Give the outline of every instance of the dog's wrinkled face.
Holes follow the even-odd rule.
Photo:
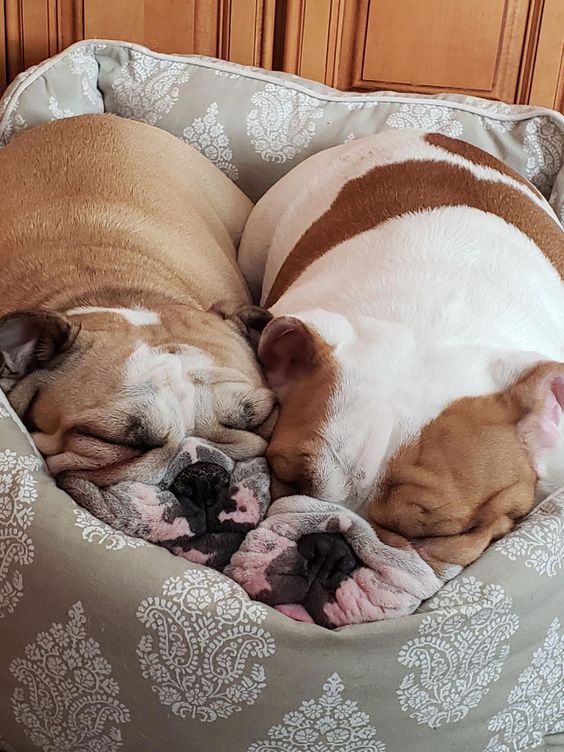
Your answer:
[[[366,437],[368,424],[366,399],[359,399],[356,388],[358,380],[351,380],[335,352],[335,347],[324,340],[313,327],[294,317],[284,316],[274,320],[265,328],[259,344],[258,354],[269,384],[280,401],[280,411],[267,453],[273,472],[273,493],[276,498],[295,490],[324,500],[353,506],[369,486],[368,476],[372,470],[365,466],[365,449],[370,440]]]
[[[456,399],[424,420],[416,431],[396,408],[402,385],[398,372],[396,385],[382,382],[376,369],[367,381],[360,354],[349,352],[355,343],[330,347],[312,328],[289,316],[270,322],[259,344],[259,355],[269,382],[281,400],[280,413],[267,455],[280,485],[272,490],[277,497],[292,489],[347,506],[369,518],[386,543],[401,546],[415,540],[425,558],[440,571],[450,564],[466,565],[479,556],[489,543],[507,533],[534,505],[537,482],[543,474],[543,462],[559,447],[564,399],[564,364],[545,362],[526,369],[518,380],[501,391],[482,396]],[[379,382],[389,399],[385,404],[365,388],[368,382],[377,393]]]
[[[46,312],[20,312],[0,318],[1,387],[8,392],[11,403],[29,428],[53,475],[69,471],[103,486],[127,479],[156,483],[184,437],[194,435],[215,443],[236,460],[263,454],[267,442],[255,433],[271,413],[274,401],[271,392],[263,387],[252,351],[238,329],[218,314],[173,306],[159,313],[139,310],[114,311],[89,308],[71,310],[68,316]]]
[[[414,541],[421,555],[438,570],[443,570],[450,564],[465,566],[475,560],[491,542],[505,535],[534,505],[537,482],[551,453],[559,450],[564,394],[564,365],[557,363],[545,362],[528,369],[519,380],[504,391],[484,396],[457,400],[422,430],[418,438],[402,447],[389,462],[384,475],[367,507],[367,515],[386,542],[398,544],[397,536]]]

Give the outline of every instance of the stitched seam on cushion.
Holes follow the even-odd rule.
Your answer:
[[[503,122],[519,122],[538,117],[548,117],[564,128],[564,115],[547,108],[537,108],[525,113],[504,115],[495,113],[479,107],[448,100],[433,99],[432,95],[426,98],[394,96],[362,95],[351,96],[336,94],[322,94],[290,80],[283,82],[278,77],[263,73],[233,66],[227,61],[220,61],[213,63],[196,55],[174,55],[156,52],[136,43],[102,39],[81,40],[42,63],[18,84],[10,95],[10,99],[0,122],[0,129],[4,128],[4,121],[11,112],[16,95],[21,96],[25,89],[66,56],[70,51],[96,43],[119,49],[131,49],[158,60],[167,60],[212,70],[224,70],[238,73],[241,77],[273,84],[285,88],[294,90],[326,103],[362,103],[423,104],[458,110]],[[508,105],[517,108],[523,105]]]

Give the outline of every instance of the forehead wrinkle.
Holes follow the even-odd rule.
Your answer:
[[[139,409],[144,414],[146,420],[150,418],[151,425],[159,427],[157,432],[180,439],[194,430],[198,398],[196,387],[190,376],[188,367],[182,352],[183,348],[179,348],[179,352],[169,352],[159,346],[153,347],[140,340],[126,365],[124,390],[127,398],[141,402]],[[190,352],[187,360],[192,360],[194,348],[189,348]]]
[[[193,400],[194,385],[187,371],[183,370],[180,355],[165,352],[159,348],[148,347],[144,344],[140,344],[130,358],[126,366],[126,389],[142,392],[147,400],[185,401],[188,396]]]

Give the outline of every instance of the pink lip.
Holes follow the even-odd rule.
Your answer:
[[[275,609],[294,620],[300,622],[315,624],[314,620],[306,609],[300,604],[283,604],[275,606]]]

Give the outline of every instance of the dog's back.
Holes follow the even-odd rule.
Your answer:
[[[332,149],[302,163],[260,200],[245,229],[239,255],[245,270],[256,264],[264,268],[262,300],[275,316],[262,335],[258,350],[269,380],[281,401],[280,416],[267,453],[279,479],[325,500],[338,501],[370,517],[376,524],[409,538],[442,535],[455,550],[441,551],[442,561],[468,563],[494,538],[504,533],[533,505],[536,481],[544,493],[564,481],[564,431],[560,426],[564,399],[564,289],[564,234],[547,202],[526,180],[481,150],[441,135],[410,131],[391,131]]]
[[[564,260],[559,227],[552,211],[539,192],[516,172],[481,150],[463,142],[440,135],[407,130],[382,133],[321,152],[300,164],[283,178],[259,201],[246,226],[239,254],[240,264],[255,294],[259,294],[259,280],[262,281],[262,303],[271,307],[316,262],[347,241],[381,226],[387,221],[454,207],[476,210],[499,218],[516,228],[532,240],[564,276]]]
[[[187,289],[186,281],[197,277],[199,301],[205,307],[225,296],[247,300],[247,292],[236,265],[235,250],[251,205],[244,195],[201,154],[161,129],[110,115],[72,118],[40,125],[18,136],[0,154],[2,181],[0,188],[0,261],[3,271],[0,293],[0,312],[16,307],[22,300],[12,300],[11,291],[21,287],[24,279],[31,279],[35,288],[29,289],[29,306],[41,305],[60,284],[62,275],[72,288],[74,265],[91,268],[93,282],[105,289],[126,273],[130,281],[137,273],[144,288],[151,276],[166,280],[170,297],[194,296],[194,289]]]

